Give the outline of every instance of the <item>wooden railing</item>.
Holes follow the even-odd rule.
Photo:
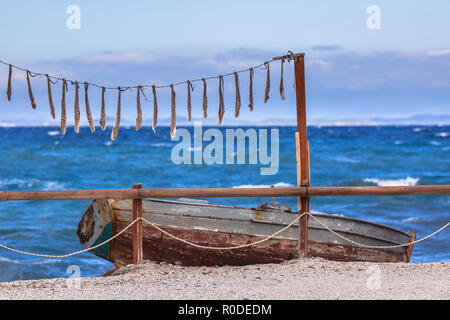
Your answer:
[[[336,187],[318,187],[248,188],[206,188],[142,189],[142,184],[135,184],[132,189],[80,190],[34,191],[0,191],[0,201],[41,200],[62,200],[113,199],[133,199],[133,219],[142,218],[142,198],[176,198],[181,197],[194,198],[253,197],[293,197],[310,199],[315,196],[371,196],[394,195],[429,195],[450,194],[450,185],[397,186],[390,186],[386,187],[376,186]],[[133,263],[140,263],[143,259],[143,230],[142,219],[133,224]],[[308,249],[306,237],[303,250],[299,250],[299,256],[307,256]],[[299,215],[305,211],[299,209]],[[301,244],[299,239],[299,247]]]
[[[124,199],[161,198],[177,198],[182,197],[215,198],[238,197],[304,197],[327,196],[371,196],[394,195],[427,195],[450,194],[450,185],[422,185],[420,186],[363,186],[341,187],[291,187],[233,188],[182,188],[162,189],[158,188],[146,189],[115,189],[93,190],[68,190],[46,191],[0,191],[0,201],[21,200],[73,200],[109,198]]]

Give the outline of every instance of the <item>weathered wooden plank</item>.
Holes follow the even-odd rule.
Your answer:
[[[295,82],[296,98],[297,131],[296,138],[296,143],[298,151],[297,170],[297,176],[299,179],[297,185],[299,187],[309,187],[310,185],[309,161],[307,133],[305,83],[304,55],[298,55],[294,57]],[[308,257],[308,216],[307,215],[300,217],[299,224],[299,239],[298,258]],[[310,197],[299,197],[297,203],[299,214],[301,214],[310,211]]]
[[[135,264],[140,263],[143,259],[143,220],[138,220],[133,226],[133,263]],[[133,221],[142,217],[143,208],[142,207],[142,198],[137,199],[133,199],[132,202]],[[131,187],[134,189],[142,189],[142,184],[135,184]]]
[[[343,187],[313,187],[251,188],[203,188],[143,189],[140,193],[136,190],[131,189],[81,190],[30,191],[0,191],[0,201],[35,200],[69,200],[102,199],[110,198],[119,199],[130,199],[142,197],[145,198],[163,198],[194,197],[209,198],[234,197],[279,197],[326,196],[370,196],[393,195],[427,195],[450,194],[450,185],[421,185],[419,186],[365,186]]]
[[[412,232],[409,241],[409,243],[411,243],[407,248],[404,257],[404,262],[409,262],[413,250],[414,244],[413,242],[416,240],[416,232]]]

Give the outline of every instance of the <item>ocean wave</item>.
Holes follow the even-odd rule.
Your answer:
[[[413,131],[415,132],[419,132],[423,131],[423,128],[414,128]]]
[[[54,259],[34,260],[22,260],[10,259],[3,256],[0,256],[0,262],[2,262],[12,264],[34,265],[40,265],[54,263],[62,262],[62,260],[60,259]]]
[[[319,214],[330,215],[344,217],[344,214],[338,213],[328,213],[320,211],[315,210],[311,210],[311,213],[314,214]]]
[[[431,144],[437,146],[438,146],[442,144],[438,142],[433,140],[433,141],[430,142]]]
[[[402,222],[413,222],[421,220],[417,217],[410,217],[408,218],[402,219]]]
[[[435,136],[439,137],[444,138],[448,137],[450,134],[450,133],[446,132],[440,132],[435,135]]]
[[[379,186],[413,186],[417,184],[419,182],[420,178],[416,178],[410,177],[409,176],[405,179],[388,179],[370,178],[366,178],[362,180],[367,183],[371,183],[375,184]]]
[[[153,147],[173,147],[173,145],[169,143],[165,143],[159,142],[161,143],[155,143],[149,144]]]
[[[51,136],[55,136],[60,134],[60,131],[48,131],[47,134]]]
[[[338,162],[351,163],[360,163],[360,160],[353,159],[343,156],[339,156],[334,159]]]
[[[44,190],[62,190],[66,187],[61,183],[57,181],[42,181],[38,179],[34,179],[26,180],[14,178],[15,179],[1,179],[0,182],[0,188],[5,187],[7,188],[10,187],[27,188],[38,187]]]
[[[19,263],[19,261],[18,260],[14,260],[1,256],[0,257],[0,262],[4,262],[13,264],[14,263]]]
[[[60,183],[56,181],[46,181],[44,182],[43,183],[43,190],[61,190],[65,189],[65,188],[64,184]]]
[[[10,123],[0,123],[0,127],[5,128],[12,128],[17,126],[16,124]]]
[[[47,259],[43,260],[27,261],[25,261],[21,262],[30,265],[41,265],[45,264],[58,263],[63,261],[60,259]]]
[[[245,185],[233,186],[233,188],[269,188],[273,186],[274,187],[294,187],[294,185],[287,183],[283,182],[279,182],[272,185],[254,185],[248,184],[250,185]]]
[[[108,141],[103,144],[106,146],[110,146],[114,143],[112,141]]]

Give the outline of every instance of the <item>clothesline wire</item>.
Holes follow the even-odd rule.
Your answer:
[[[145,88],[150,88],[154,85],[138,85],[134,86],[114,87],[108,87],[100,85],[95,83],[87,82],[82,82],[75,80],[68,79],[61,77],[54,76],[47,73],[34,72],[12,64],[7,63],[1,60],[0,59],[0,63],[22,71],[27,72],[33,77],[39,76],[46,77],[56,80],[55,82],[51,81],[54,85],[59,81],[66,81],[72,84],[79,83],[86,83],[91,86],[104,89],[112,90],[116,90],[120,88],[121,91],[123,91],[141,88],[142,91]],[[270,63],[274,61],[273,59],[267,61],[256,66],[241,70],[220,75],[216,76],[205,77],[192,80],[187,80],[167,85],[163,85],[155,86],[155,88],[170,88],[171,85],[176,86],[189,83],[187,82],[197,82],[205,80],[218,79],[222,77],[230,76],[236,73],[240,73],[247,72],[251,70],[262,68],[266,68],[266,64]]]

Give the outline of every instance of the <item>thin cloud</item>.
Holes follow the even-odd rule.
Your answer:
[[[443,50],[427,51],[428,55],[433,56],[439,56],[446,55],[450,55],[450,49],[443,49]]]

